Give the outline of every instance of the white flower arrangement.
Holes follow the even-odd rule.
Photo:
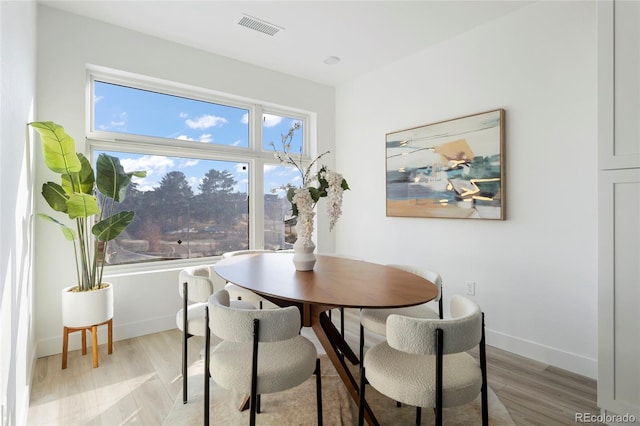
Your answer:
[[[346,185],[346,182],[341,174],[334,171],[326,170],[320,173],[322,179],[326,180],[328,184],[327,193],[328,202],[327,203],[327,213],[330,219],[330,230],[333,229],[342,212],[341,205],[342,207],[342,198],[344,190],[343,181]]]
[[[291,142],[294,132],[300,128],[300,123],[296,122],[286,135],[282,135],[282,151],[278,151],[272,141],[271,145],[274,150],[274,156],[283,163],[291,164],[300,172],[302,179],[302,187],[286,186],[287,192],[287,199],[291,202],[293,215],[297,217],[297,223],[298,239],[302,240],[305,246],[309,245],[313,231],[315,214],[314,209],[320,198],[327,197],[327,212],[330,221],[329,226],[332,231],[342,212],[342,200],[344,191],[350,189],[347,182],[340,173],[329,170],[324,164],[317,173],[313,173],[313,168],[320,159],[331,151],[326,151],[315,158],[304,168],[302,154],[295,158],[290,154]]]
[[[315,205],[309,191],[305,188],[295,188],[291,203],[296,205],[298,210],[296,228],[298,234],[298,238],[302,240],[305,246],[308,246],[313,232],[314,224],[314,219],[315,213],[313,209]]]

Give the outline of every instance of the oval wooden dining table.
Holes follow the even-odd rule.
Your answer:
[[[345,358],[355,365],[359,364],[358,358],[335,327],[326,312],[335,308],[396,308],[417,305],[434,299],[438,293],[436,286],[428,280],[409,272],[379,264],[339,257],[318,255],[314,270],[304,272],[296,271],[292,261],[293,253],[275,253],[240,255],[221,260],[214,265],[216,273],[228,281],[259,294],[279,306],[299,306],[303,326],[311,327],[355,403],[358,404],[358,384],[345,362]],[[369,406],[365,405],[365,419],[370,426],[379,424]]]

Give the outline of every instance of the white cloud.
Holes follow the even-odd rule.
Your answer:
[[[265,113],[263,116],[263,127],[273,127],[279,125],[283,121],[284,117],[276,115]],[[242,116],[241,123],[243,124],[248,124],[248,114],[246,113]],[[291,126],[293,127],[294,123],[298,122],[299,124],[303,122],[300,120],[291,120]]]
[[[196,159],[187,159],[189,160],[184,160],[179,166],[180,168],[189,167],[193,167],[199,164],[200,160]]]
[[[180,135],[175,138],[175,139],[191,141],[194,141],[194,139],[189,137],[185,135]]]
[[[209,143],[213,141],[213,137],[212,134],[206,133],[207,134],[202,134],[199,138],[199,140],[200,142]]]
[[[282,121],[282,117],[280,116],[273,115],[269,114],[263,114],[263,123],[265,127],[273,127],[277,125]]]
[[[271,176],[275,176],[278,178],[286,178],[291,183],[301,181],[301,177],[299,172],[294,166],[288,165],[281,165],[269,164],[264,166],[265,174],[269,174]]]
[[[189,114],[184,112],[180,112],[179,115],[179,117],[185,119],[183,118],[187,118],[189,115]]]
[[[121,164],[126,171],[141,170],[147,170],[148,175],[156,173],[163,173],[168,169],[174,167],[175,163],[171,158],[164,156],[150,155],[146,155],[136,159],[129,159],[125,158],[121,160]]]
[[[248,173],[248,169],[246,164],[244,163],[237,163],[235,167],[235,172],[239,174],[246,174]]]
[[[107,124],[97,124],[98,129],[107,131],[116,129],[120,130],[124,130],[127,123],[127,112],[122,112],[117,114],[115,118]]]
[[[269,185],[271,194],[277,194],[279,198],[280,197],[285,197],[287,192],[288,191],[284,188],[280,186],[275,186],[279,184],[276,182],[271,182]]]
[[[187,178],[187,180],[192,189],[194,194],[196,194],[200,193],[199,188],[200,183],[201,185],[202,179],[203,178],[192,176]]]
[[[105,97],[103,96],[95,96],[94,101],[94,103],[98,103],[100,101]]]
[[[110,124],[111,127],[122,127],[126,125],[127,121],[127,112],[121,112],[119,115],[120,120],[118,121],[111,121]]]
[[[225,118],[211,115],[202,115],[194,120],[188,119],[185,122],[189,128],[196,129],[206,129],[212,127],[219,126],[229,123]]]
[[[136,159],[129,159],[125,158],[120,161],[125,171],[130,172],[138,170],[143,170],[147,172],[147,177],[143,178],[138,178],[134,177],[133,181],[138,184],[138,190],[143,191],[151,190],[159,184],[159,180],[169,171],[175,167],[174,161],[166,156],[147,155]]]
[[[235,141],[230,145],[233,146],[239,146],[244,142],[241,140],[237,140]]]

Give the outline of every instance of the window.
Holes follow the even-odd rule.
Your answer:
[[[290,249],[295,239],[292,233],[295,219],[291,217],[291,207],[286,198],[286,187],[299,184],[299,172],[292,167],[280,164],[273,154],[274,149],[282,150],[282,138],[295,123],[300,127],[291,140],[291,150],[304,155],[307,116],[288,111],[266,110],[259,105],[191,91],[181,92],[169,86],[163,87],[125,81],[100,75],[91,77],[92,97],[92,120],[89,142],[94,160],[101,152],[118,157],[126,171],[147,170],[147,178],[135,178],[123,202],[118,205],[119,209],[136,211],[135,219],[117,239],[109,243],[106,258],[110,265],[217,256],[228,251],[252,248]]]
[[[249,147],[248,126],[249,110],[240,108],[176,96],[99,81],[94,81],[94,115],[93,130],[193,141],[231,146]]]

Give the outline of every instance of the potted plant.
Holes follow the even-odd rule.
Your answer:
[[[113,317],[113,289],[111,285],[102,281],[107,244],[121,233],[134,218],[134,211],[125,211],[114,213],[114,204],[123,201],[132,176],[145,177],[147,172],[139,171],[126,173],[120,163],[118,158],[101,153],[97,160],[95,173],[88,159],[80,153],[76,153],[75,140],[65,132],[63,127],[53,122],[33,122],[28,124],[39,133],[42,144],[42,151],[45,163],[49,169],[60,175],[60,183],[47,182],[42,185],[42,195],[53,210],[65,214],[75,222],[75,229],[46,214],[38,214],[38,216],[59,225],[66,239],[73,242],[77,279],[77,283],[64,288],[62,294],[62,310],[63,326],[71,328],[83,327],[103,323]]]

